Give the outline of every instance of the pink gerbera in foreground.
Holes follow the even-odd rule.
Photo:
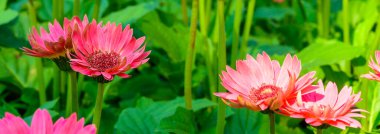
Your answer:
[[[49,23],[48,25],[49,29],[49,34],[45,29],[41,27],[40,30],[40,35],[35,28],[32,28],[32,32],[28,37],[29,42],[32,48],[31,49],[24,47],[22,49],[26,54],[31,56],[52,59],[58,66],[61,70],[66,71],[72,70],[68,64],[68,60],[66,56],[67,51],[72,51],[73,46],[72,45],[72,41],[71,37],[74,27],[78,27],[78,29],[82,29],[89,23],[86,15],[82,22],[76,15],[72,20],[65,18],[64,21],[63,29],[60,24],[55,20],[53,24]]]
[[[73,70],[81,73],[88,76],[93,77],[99,82],[104,83],[112,81],[115,75],[124,78],[130,77],[125,72],[131,69],[137,68],[142,64],[148,61],[147,57],[151,51],[145,52],[145,46],[142,45],[146,37],[137,38],[133,37],[133,30],[128,26],[123,29],[121,24],[117,25],[114,23],[108,23],[104,26],[100,23],[98,24],[94,19],[93,22],[86,27],[84,31],[78,30],[79,31],[74,31],[73,35],[74,53],[71,57],[71,66]]]
[[[319,88],[314,92],[304,95],[298,94],[296,103],[289,105],[286,108],[280,109],[285,113],[292,117],[297,118],[305,118],[305,122],[315,127],[317,127],[325,125],[330,126],[334,126],[343,129],[346,127],[360,128],[361,124],[356,120],[352,117],[365,117],[358,112],[366,112],[365,110],[354,108],[356,103],[361,100],[360,96],[360,92],[357,94],[352,94],[352,87],[344,86],[338,95],[338,88],[335,83],[329,82],[325,89],[322,82],[323,81],[319,81]]]
[[[70,117],[66,119],[62,118],[58,119],[53,125],[53,122],[50,115],[47,110],[43,110],[39,109],[34,113],[31,125],[32,126],[28,126],[28,125],[22,118],[14,116],[15,115],[6,112],[4,118],[0,119],[0,133],[3,134],[96,134],[96,129],[94,125],[90,125],[84,126],[84,120],[83,118],[78,121],[77,122],[77,117],[75,113],[70,116]]]
[[[362,75],[362,77],[372,80],[380,81],[380,51],[376,51],[375,54],[376,63],[373,59],[372,57],[371,60],[369,64],[369,66],[374,72],[375,73],[371,72],[370,72],[367,74]]]
[[[285,102],[294,103],[298,92],[302,92],[302,94],[312,92],[315,88],[312,84],[315,72],[310,72],[303,76],[298,78],[301,71],[301,64],[296,55],[292,58],[288,53],[281,67],[278,61],[269,59],[271,58],[264,52],[262,54],[258,54],[256,60],[252,56],[248,55],[246,60],[239,60],[236,64],[237,69],[235,71],[227,65],[227,71],[223,71],[221,76],[222,84],[229,92],[221,93],[215,93],[215,95],[221,97],[226,104],[232,107],[246,107],[255,111],[262,111],[270,109],[272,111],[279,109]]]

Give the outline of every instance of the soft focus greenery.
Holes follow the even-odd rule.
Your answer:
[[[219,85],[217,52],[220,39],[217,14],[217,0],[200,0],[199,16],[197,26],[194,60],[192,75],[192,110],[185,109],[184,88],[185,61],[189,43],[192,0],[187,0],[186,7],[189,22],[185,26],[180,0],[100,0],[99,21],[120,23],[124,26],[129,25],[133,28],[135,37],[146,36],[147,50],[152,50],[148,63],[128,73],[133,77],[126,79],[117,78],[105,87],[105,91],[100,133],[119,133],[138,134],[161,133],[183,133],[212,134],[216,132],[218,104],[210,91],[215,91]],[[348,5],[341,4],[346,0],[322,0],[331,6],[322,12],[318,11],[318,0],[286,0],[282,3],[276,3],[271,0],[256,0],[253,16],[247,16],[248,0],[225,0],[224,8],[227,54],[227,63],[235,63],[231,58],[232,45],[238,39],[237,44],[241,45],[247,41],[247,52],[255,57],[257,53],[264,51],[281,62],[287,53],[294,54],[298,56],[302,62],[303,73],[310,71],[317,71],[317,77],[325,82],[334,80],[341,89],[344,85],[351,85],[356,93],[361,91],[363,100],[356,106],[370,112],[364,114],[367,118],[361,119],[363,129],[354,129],[350,128],[344,131],[331,127],[323,132],[328,133],[351,133],[380,132],[380,84],[359,77],[369,71],[368,62],[370,58],[374,56],[374,51],[379,49],[380,39],[380,0],[348,0]],[[28,0],[0,0],[0,118],[7,111],[22,117],[27,121],[31,121],[31,116],[38,107],[45,108],[56,118],[67,115],[65,111],[66,105],[66,90],[60,90],[58,98],[54,98],[53,91],[56,65],[48,59],[43,59],[44,87],[47,95],[46,103],[40,105],[38,90],[40,88],[36,65],[38,61],[33,57],[23,54],[19,47],[30,47],[27,37],[33,24],[28,6]],[[245,109],[234,109],[227,106],[226,115],[225,133],[230,134],[261,133],[265,134],[269,132],[269,119],[265,115]],[[79,102],[79,116],[85,118],[87,123],[91,123],[97,90],[97,82],[90,78],[78,76]],[[303,120],[276,115],[276,133],[314,133],[315,129],[308,126]],[[36,11],[37,27],[46,27],[48,23],[54,20],[52,0],[33,0],[33,5]],[[92,20],[95,0],[81,0],[80,7],[80,19],[86,14]],[[64,16],[70,19],[73,15],[73,0],[64,0]],[[243,32],[247,30],[245,24],[248,19],[252,19],[247,39],[243,39]],[[240,11],[236,11],[236,2],[244,2]],[[247,54],[238,52],[237,59],[243,59]],[[345,14],[343,11],[344,5],[348,10]],[[234,21],[237,14],[241,20]],[[234,33],[234,29],[239,28],[239,33]]]

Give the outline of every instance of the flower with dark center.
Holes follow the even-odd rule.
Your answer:
[[[236,71],[228,66],[226,70],[222,72],[221,76],[222,85],[230,92],[219,93],[215,93],[216,96],[221,97],[226,104],[232,107],[245,107],[255,111],[278,111],[285,103],[294,103],[298,92],[301,92],[302,94],[312,92],[316,87],[311,84],[315,80],[314,76],[315,72],[310,72],[299,78],[298,78],[301,71],[301,66],[300,62],[296,56],[292,57],[288,54],[285,59],[282,66],[280,66],[279,62],[271,59],[264,51],[263,54],[258,54],[256,59],[247,54],[247,60],[240,60],[236,62]]]
[[[88,76],[92,77],[101,83],[104,83],[112,81],[115,75],[123,78],[127,78],[130,76],[124,72],[138,67],[142,64],[146,63],[148,60],[147,56],[150,54],[150,51],[145,52],[145,46],[142,46],[145,39],[145,37],[137,38],[133,37],[133,31],[128,25],[123,30],[122,25],[119,25],[108,23],[103,27],[101,23],[97,23],[94,19],[84,30],[74,30],[73,35],[73,42],[74,52],[70,56],[70,63],[73,70]]]

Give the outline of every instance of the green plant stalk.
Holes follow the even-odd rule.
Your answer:
[[[321,128],[317,128],[317,134],[323,134],[323,129]]]
[[[73,112],[73,99],[72,101],[73,91],[72,86],[73,84],[71,80],[68,83],[67,88],[68,86],[67,90],[66,103],[66,116],[68,116],[72,114]],[[66,72],[64,72],[65,75],[65,82],[67,77],[66,76],[67,75]],[[70,76],[69,79],[71,79]],[[65,83],[60,83],[63,84]]]
[[[215,77],[214,73],[213,62],[211,54],[212,54],[212,50],[210,49],[210,45],[208,41],[208,37],[207,33],[208,27],[208,23],[205,16],[206,16],[205,1],[206,0],[200,0],[199,3],[199,12],[200,26],[201,34],[203,35],[204,39],[205,48],[204,55],[206,55],[205,58],[207,68],[210,92],[210,97],[213,102],[216,102],[216,96],[213,95],[214,92],[216,92],[216,86],[217,86]]]
[[[97,94],[95,107],[93,121],[92,123],[96,125],[97,130],[100,130],[99,126],[100,126],[101,115],[102,109],[103,97],[105,86],[105,84],[103,83],[98,83],[98,92]]]
[[[349,22],[349,1],[347,0],[342,0],[343,10],[343,40],[344,44],[349,45],[350,45],[350,39]],[[347,74],[351,76],[351,61],[345,61],[340,64],[342,66],[342,70]]]
[[[95,3],[93,13],[93,18],[97,20],[99,19],[100,5],[100,0],[95,0]]]
[[[323,37],[328,38],[329,38],[329,25],[330,21],[329,23],[330,11],[330,1],[328,1],[324,0],[323,3],[324,4],[323,9],[323,14],[324,30],[323,30],[324,32]]]
[[[272,111],[268,113],[270,121],[270,134],[275,134],[275,120],[274,111],[273,113]]]
[[[317,0],[317,14],[318,30],[318,35],[321,37],[323,37],[324,30],[323,15],[323,5],[324,1],[323,3],[324,0]]]
[[[242,15],[243,0],[236,0],[236,4],[234,18],[232,41],[233,41],[232,44],[231,57],[231,61],[230,66],[231,64],[232,68],[235,68],[235,63],[238,57],[238,49],[240,37],[240,26]]]
[[[58,67],[53,67],[54,74],[52,75],[54,75],[53,80],[53,98],[56,99],[60,98],[60,78],[61,76],[60,71]],[[55,107],[57,108],[58,111],[60,107],[60,100],[59,100]]]
[[[71,83],[71,90],[72,94],[71,92],[72,96],[71,95],[72,102],[72,111],[76,113],[78,113],[79,109],[78,94],[77,77],[77,73],[73,71],[71,71],[69,72]]]
[[[59,22],[63,22],[64,14],[64,0],[59,0],[58,9],[58,18]]]
[[[187,1],[185,0],[181,0],[181,5],[183,20],[185,25],[187,26],[188,24],[187,7]]]
[[[210,24],[209,21],[210,23],[211,14],[211,10],[212,2],[211,4],[212,0],[206,0],[206,6],[205,13],[206,21],[205,21],[207,25],[207,27],[210,27],[208,25]]]
[[[372,132],[373,126],[375,123],[376,117],[377,117],[379,113],[378,113],[374,111],[373,111],[376,107],[377,102],[379,101],[378,99],[379,91],[378,86],[379,88],[379,83],[377,83],[375,87],[377,87],[374,90],[374,92],[372,98],[371,106],[369,114],[368,123],[369,121],[368,128],[368,132]]]
[[[240,57],[243,58],[248,52],[248,40],[252,23],[255,7],[256,0],[249,0],[247,13],[246,18],[246,19],[244,27],[243,35],[241,44]]]
[[[198,9],[198,0],[193,0],[192,5],[192,12],[190,28],[190,42],[189,42],[187,54],[185,66],[185,83],[184,87],[185,99],[185,105],[187,109],[191,110],[192,108],[192,77],[193,61],[195,49],[196,33],[197,29]]]
[[[66,72],[62,71],[60,71],[60,85],[59,83],[61,93],[64,94],[65,94],[66,90],[66,74],[67,76]]]
[[[42,59],[40,58],[36,58],[36,63],[37,75],[38,75],[37,79],[39,83],[39,87],[38,85],[39,91],[38,89],[39,93],[40,105],[44,104],[46,101],[46,90],[44,84],[45,86],[44,79],[44,75],[43,70]]]
[[[36,63],[36,70],[37,74],[38,88],[39,95],[40,105],[44,104],[46,101],[46,92],[44,80],[44,76],[43,69],[42,60],[41,58],[37,58],[35,59]],[[29,0],[28,6],[29,18],[32,26],[36,26],[37,24],[36,14],[35,9],[33,5],[33,0]]]
[[[58,18],[59,18],[59,14],[58,16],[59,12],[58,9],[59,11],[59,5],[58,7],[59,3],[59,0],[53,0],[52,3],[52,7],[53,5],[52,11],[53,21]]]
[[[217,52],[218,60],[218,72],[220,72],[225,69],[226,63],[226,36],[225,31],[224,12],[224,0],[218,0],[217,7],[218,23],[219,33],[219,37],[218,54]],[[218,105],[217,121],[216,132],[218,134],[223,134],[224,132],[225,121],[226,109],[226,105],[221,101],[223,100],[219,100]],[[225,91],[224,87],[220,84],[219,83],[218,90],[219,92],[223,92]]]
[[[73,15],[76,16],[80,15],[80,0],[74,0],[74,1],[73,5],[74,3],[73,7],[74,7],[73,11]]]

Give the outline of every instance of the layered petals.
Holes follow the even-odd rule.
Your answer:
[[[145,51],[145,47],[143,44],[145,40],[145,37],[135,38],[133,35],[133,31],[128,25],[123,29],[121,24],[117,25],[114,23],[108,23],[102,27],[102,22],[98,23],[94,20],[83,29],[85,30],[74,30],[73,35],[74,54],[69,56],[72,69],[85,75],[96,78],[100,82],[107,82],[112,81],[115,75],[124,78],[131,77],[124,72],[136,68],[148,61],[147,57],[150,53],[150,51]]]
[[[48,58],[52,59],[60,57],[60,56],[65,57],[67,51],[70,51],[72,48],[72,41],[71,37],[74,27],[78,27],[78,29],[83,29],[88,24],[88,20],[86,16],[84,18],[82,22],[78,17],[74,16],[71,21],[65,17],[64,22],[63,28],[56,20],[52,23],[49,23],[48,26],[49,32],[48,32],[44,29],[41,27],[39,31],[41,32],[38,32],[36,28],[32,28],[30,35],[28,35],[28,39],[31,46],[31,48],[27,48],[25,47],[21,48],[25,53],[25,54],[36,57]]]
[[[34,113],[32,120],[30,128],[24,120],[9,113],[6,113],[4,118],[0,119],[0,133],[19,134],[96,134],[96,129],[95,125],[84,125],[84,120],[83,118],[78,121],[77,122],[77,117],[75,113],[71,115],[68,119],[61,118],[57,120],[57,122],[53,124],[53,122],[50,115],[47,110],[43,110],[39,109]]]
[[[352,88],[345,86],[339,93],[337,87],[335,83],[329,82],[326,87],[324,87],[322,81],[319,81],[319,88],[313,92],[305,95],[301,95],[301,93],[298,93],[297,98],[297,102],[293,104],[288,104],[280,109],[282,113],[295,118],[305,118],[306,123],[316,127],[326,124],[332,126],[343,129],[347,127],[360,128],[361,124],[356,120],[352,117],[356,117],[365,118],[360,112],[366,112],[365,110],[354,108],[356,103],[361,100],[360,96],[360,92],[357,94],[352,94]]]
[[[372,57],[371,60],[369,64],[369,66],[373,71],[374,72],[370,72],[367,74],[362,75],[363,78],[366,78],[371,80],[375,80],[380,82],[380,51],[377,50],[375,53],[375,57],[376,61],[372,60],[374,59]]]
[[[268,109],[276,111],[286,103],[294,103],[298,92],[303,94],[310,93],[317,88],[311,84],[316,80],[314,79],[315,72],[311,72],[301,77],[299,77],[301,70],[301,63],[296,56],[292,57],[288,53],[281,67],[277,60],[271,60],[269,56],[264,52],[257,55],[256,59],[249,55],[247,55],[247,60],[238,60],[236,63],[236,70],[232,69],[228,65],[225,72],[224,70],[220,76],[222,82],[220,83],[230,92],[224,93],[215,93],[216,96],[220,97],[225,101],[227,105],[234,107],[246,107],[256,111],[263,111]]]

